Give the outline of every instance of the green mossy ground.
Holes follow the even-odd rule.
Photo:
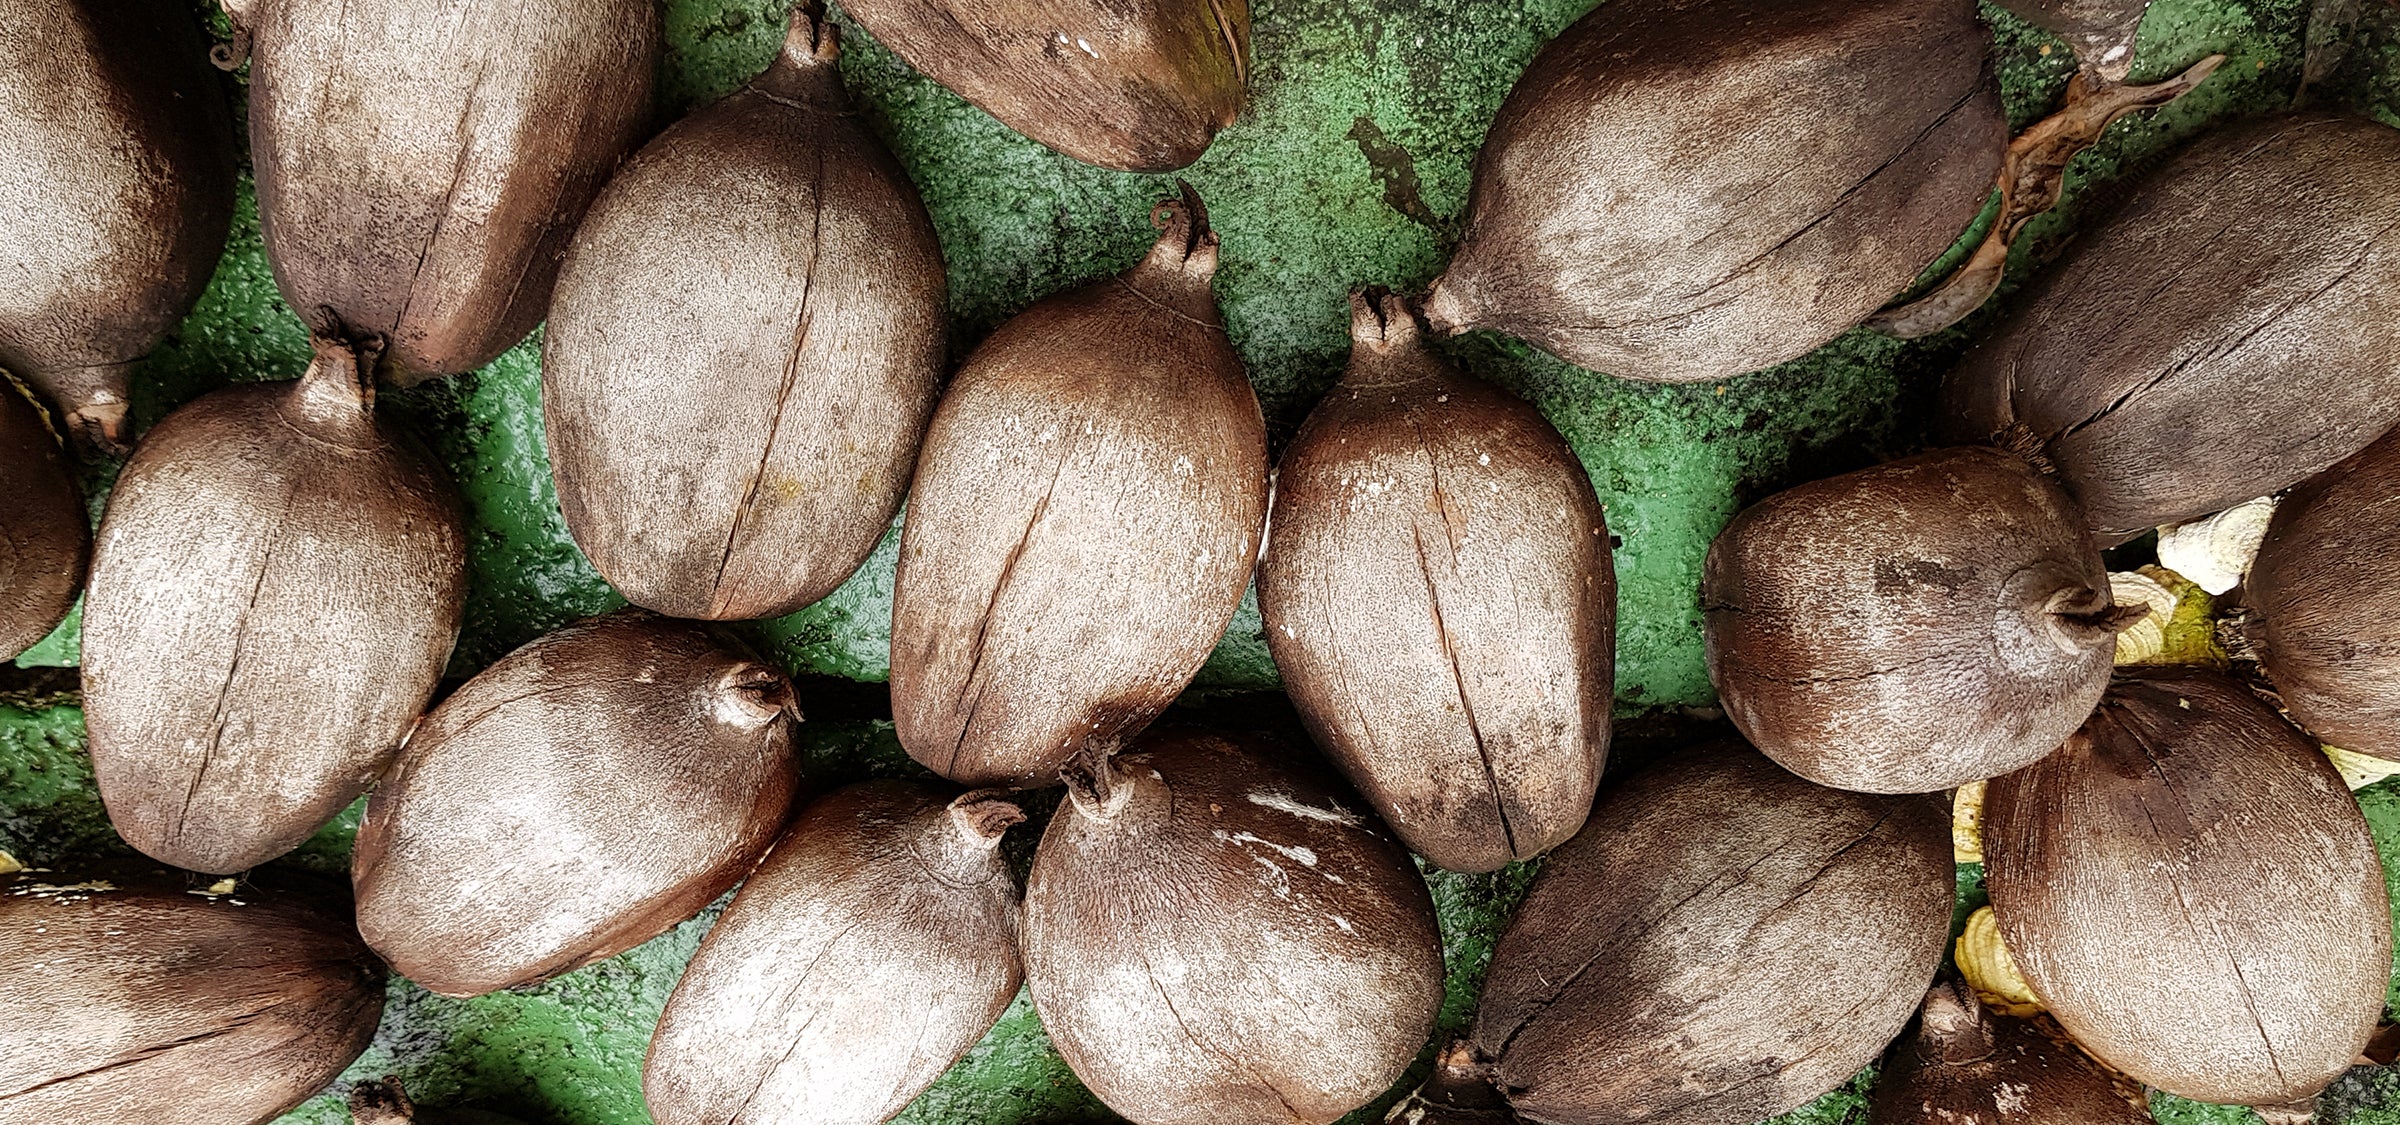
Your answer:
[[[1337,375],[1346,351],[1346,292],[1365,284],[1420,289],[1446,260],[1483,130],[1527,59],[1594,0],[1255,0],[1253,103],[1186,177],[1205,195],[1225,245],[1218,294],[1279,443]],[[1786,366],[1711,387],[1638,386],[1571,368],[1502,338],[1467,337],[1453,351],[1470,370],[1529,397],[1567,434],[1593,477],[1620,541],[1620,713],[1664,715],[1713,703],[1702,661],[1695,590],[1707,542],[1741,504],[1780,487],[1910,451],[1935,382],[1993,313],[1946,334],[1907,345],[1860,330]],[[1082,167],[1024,140],[906,68],[847,23],[844,77],[922,190],[948,256],[958,354],[1034,299],[1124,267],[1152,240],[1146,212],[1173,181]],[[616,959],[532,989],[466,1001],[440,999],[396,981],[382,1036],[350,1076],[402,1075],[427,1103],[480,1103],[537,1122],[625,1125],[644,1121],[637,1078],[648,1031],[711,914]],[[564,535],[539,434],[537,339],[474,375],[387,397],[388,409],[426,439],[457,476],[475,524],[469,621],[450,672],[462,678],[555,625],[621,604]],[[2287,105],[2297,84],[2308,6],[2303,0],[2159,0],[2143,27],[2137,81],[2166,77],[2212,52],[2230,56],[2220,75],[2174,108],[2121,123],[2073,167],[2067,204],[2020,245],[2022,273],[2104,209],[2121,181],[2216,122]],[[20,661],[0,700],[0,849],[45,866],[116,849],[90,781],[72,678],[74,621]],[[234,242],[202,306],[143,368],[135,404],[141,425],[226,381],[293,378],[308,360],[305,332],[274,291],[246,184]],[[1111,1119],[1063,1067],[1022,998],[984,1043],[910,1110],[904,1121],[1006,1125]],[[783,0],[667,0],[663,111],[677,115],[732,90],[765,64],[782,35]],[[797,672],[872,681],[885,677],[894,542],[886,544],[836,595],[800,614],[754,626],[755,640]],[[1433,876],[1453,973],[1443,1032],[1463,1029],[1492,944],[1531,872],[1514,868],[1490,877]],[[2075,64],[2059,43],[1989,8],[2008,113],[2019,126],[2052,108]],[[2366,40],[2320,94],[2400,122],[2400,17],[2372,11]],[[820,784],[911,770],[884,724],[858,719],[810,725],[807,764]],[[1222,695],[1275,685],[1253,603],[1247,605],[1200,680],[1217,709],[1273,706]],[[2328,1122],[2400,1123],[2400,1075],[2362,1069],[2328,1096]],[[1816,1125],[1863,1122],[1865,1075],[1783,1121]],[[2400,871],[2400,785],[2362,794],[2388,863]],[[355,808],[288,862],[332,872],[344,866]],[[2163,1099],[2162,1122],[2241,1122],[2249,1114]],[[347,1114],[328,1096],[295,1111],[288,1122],[339,1123]],[[115,466],[96,464],[83,474],[97,513]],[[1961,869],[1962,902],[1980,897],[1980,871]]]

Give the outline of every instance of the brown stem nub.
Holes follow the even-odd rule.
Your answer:
[[[1009,828],[1026,820],[1026,814],[1009,796],[1008,791],[999,789],[982,789],[963,794],[952,801],[949,808],[953,822],[971,845],[987,849],[997,847]]]
[[[1386,1125],[1500,1125],[1518,1120],[1493,1083],[1493,1065],[1482,1059],[1468,1041],[1454,1041],[1437,1054],[1433,1071],[1421,1086],[1386,1113]]]
[[[2080,73],[2070,80],[2062,108],[2013,139],[2005,154],[1997,185],[2001,196],[2000,212],[1985,239],[1970,259],[1932,292],[1912,302],[1883,311],[1867,321],[1868,327],[1904,339],[1913,339],[1947,329],[1983,305],[2002,281],[2009,249],[2028,221],[2054,207],[2060,199],[2067,165],[2116,120],[2135,110],[2165,105],[2204,82],[2226,59],[2213,54],[2171,80],[2149,85],[2096,84],[2090,75]]]
[[[1180,197],[1162,200],[1154,206],[1150,214],[1150,222],[1161,234],[1159,247],[1180,246],[1180,258],[1188,259],[1199,253],[1204,241],[1212,247],[1215,241],[1204,202],[1190,182],[1178,179]]]
[[[1944,1063],[1964,1065],[1988,1058],[1997,1047],[1988,1012],[1963,978],[1934,985],[1922,1006],[1921,1019],[1924,1032],[1938,1043]]]
[[[836,62],[840,54],[838,28],[826,16],[820,0],[797,0],[791,5],[786,35],[777,63],[806,68]]]
[[[1119,747],[1113,739],[1086,745],[1061,771],[1061,779],[1067,787],[1069,801],[1081,814],[1096,820],[1112,819],[1131,798],[1132,787],[1116,768],[1114,757]]]
[[[348,1106],[356,1125],[411,1125],[415,1119],[415,1108],[396,1077],[388,1076],[379,1082],[362,1082],[353,1087],[348,1097]]]
[[[1352,318],[1351,334],[1354,347],[1378,351],[1387,351],[1416,344],[1419,336],[1416,309],[1406,298],[1381,287],[1371,287],[1353,294],[1351,298]]]
[[[375,371],[383,348],[380,336],[358,344],[336,335],[320,333],[312,338],[313,359],[294,389],[292,400],[299,418],[333,433],[357,434],[372,429],[376,397]]]
[[[2043,476],[2056,478],[2057,467],[2047,454],[2047,442],[2027,424],[2021,421],[2013,423],[1993,436],[1993,444],[2024,461]]]
[[[755,729],[784,715],[796,722],[802,718],[793,685],[781,672],[766,664],[745,662],[726,670],[718,680],[720,718],[744,728]]]

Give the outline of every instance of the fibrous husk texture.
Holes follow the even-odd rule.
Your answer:
[[[940,247],[913,185],[856,114],[838,80],[833,30],[800,5],[784,51],[757,82],[671,127],[616,175],[581,225],[557,287],[544,340],[544,429],[566,525],[599,571],[634,603],[682,618],[751,619],[792,613],[831,592],[869,555],[898,510],[944,375],[946,286]]]
[[[2054,756],[1989,783],[1984,804],[1985,872],[1997,921],[2014,962],[2058,1023],[2097,1057],[2146,1084],[2193,1100],[2224,1104],[2272,1105],[2307,1100],[2348,1069],[2380,1019],[2391,960],[2391,926],[2382,867],[2358,805],[2318,747],[2229,677],[2198,668],[2147,668],[2122,674],[2092,719]]]
[[[2146,179],[2119,213],[2081,238],[2018,298],[2020,306],[1993,336],[1973,350],[1944,387],[1944,427],[1954,441],[1985,441],[2004,434],[2036,446],[2080,504],[2103,545],[2225,509],[2294,484],[2367,446],[2400,419],[2400,131],[2363,118],[2312,112],[2247,121],[2208,135]]]
[[[720,918],[678,984],[653,1040],[643,1078],[645,1101],[658,1125],[876,1125],[898,1113],[987,1033],[1016,995],[1023,977],[1017,949],[1018,897],[1015,879],[997,848],[1006,829],[1024,818],[1020,809],[991,791],[968,793],[921,782],[874,781],[843,789],[806,807]]]
[[[363,936],[401,973],[439,995],[474,995],[536,981],[622,952],[692,916],[745,875],[776,837],[797,783],[792,744],[797,705],[784,675],[706,626],[627,610],[568,626],[518,649],[471,680],[428,715],[371,799],[358,833],[351,867]]]
[[[2320,739],[2353,752],[2400,760],[2400,590],[2392,571],[2400,559],[2400,438],[2389,436],[2289,492],[2277,506],[2246,579],[2247,640],[2291,718]]]
[[[1988,56],[1990,37],[1968,0],[1623,0],[1584,17],[1540,52],[1503,105],[1479,157],[1463,243],[1426,304],[1434,325],[1450,332],[1483,327],[1517,336],[1574,364],[1631,379],[1677,383],[1720,379],[1793,359],[1858,325],[1905,288],[1969,226],[1992,192],[2008,137]]]
[[[69,612],[82,588],[90,550],[90,528],[81,495],[59,443],[36,406],[0,376],[0,478],[9,493],[8,503],[0,508],[0,660],[11,659],[41,641]]]
[[[1371,295],[1354,300],[1353,354],[1348,372],[1312,413],[1279,466],[1271,550],[1262,563],[1258,595],[1270,646],[1290,694],[1319,742],[1410,848],[1446,869],[1483,872],[1542,854],[1580,828],[1607,757],[1613,677],[1615,595],[1609,533],[1591,482],[1569,446],[1532,405],[1465,375],[1426,349],[1407,301]]]

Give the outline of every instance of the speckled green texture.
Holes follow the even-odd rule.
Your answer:
[[[1467,197],[1471,162],[1489,118],[1532,53],[1594,0],[1256,0],[1254,98],[1242,118],[1186,176],[1206,196],[1225,245],[1218,294],[1280,446],[1345,358],[1346,291],[1372,283],[1417,290],[1441,269]],[[1949,333],[1907,344],[1856,331],[1804,359],[1719,386],[1644,387],[1577,370],[1498,337],[1471,336],[1450,347],[1467,369],[1529,397],[1559,426],[1585,461],[1620,540],[1620,712],[1709,706],[1694,592],[1707,542],[1740,505],[1778,488],[1908,451],[1919,441],[1933,383],[1996,312],[1986,311]],[[1077,166],[1021,138],[909,70],[846,22],[845,80],[922,190],[949,260],[957,356],[1034,299],[1123,268],[1152,240],[1146,211],[1173,181]],[[638,1071],[649,1028],[714,911],[624,956],[532,989],[468,1001],[442,1000],[396,980],[382,1036],[349,1077],[401,1074],[425,1103],[486,1105],[539,1125],[641,1123]],[[457,478],[473,524],[469,622],[450,671],[464,677],[556,624],[620,604],[564,535],[539,434],[537,339],[476,374],[385,398],[386,409],[429,445]],[[2213,51],[2231,56],[2221,74],[2178,106],[2120,123],[2070,171],[2067,206],[2034,223],[2016,255],[2020,277],[2106,208],[2123,179],[2215,122],[2285,105],[2298,82],[2305,0],[2161,0],[2144,25],[2136,80],[2166,77]],[[0,701],[0,848],[45,865],[117,849],[93,791],[71,679],[25,671]],[[246,179],[232,246],[201,307],[139,372],[138,424],[227,381],[295,377],[309,358],[304,330],[274,292]],[[1053,1053],[1022,998],[990,1036],[902,1118],[913,1123],[1004,1125],[1111,1120]],[[817,607],[747,629],[762,649],[797,671],[871,681],[886,676],[894,537],[889,536],[856,577]],[[735,88],[766,62],[781,34],[784,0],[667,0],[663,110],[677,115]],[[1451,966],[1440,1036],[1464,1031],[1492,946],[1533,871],[1519,866],[1491,876],[1430,875]],[[2054,106],[2075,63],[2058,43],[1989,7],[2007,112],[2021,126]],[[2400,14],[2369,7],[2363,42],[2317,95],[2400,119]],[[914,772],[883,722],[811,723],[803,755],[814,784]],[[1254,602],[1248,599],[1198,685],[1216,694],[1274,685]],[[2328,1094],[2325,1121],[2399,1124],[2400,1076],[2362,1068]],[[1793,1125],[1858,1125],[1872,1071],[1785,1120]],[[359,810],[355,806],[286,863],[340,871]],[[2400,782],[2361,794],[2388,863],[2400,859]],[[74,665],[77,637],[74,620],[16,663],[25,670]],[[2161,1122],[2247,1122],[2249,1113],[2160,1099]],[[326,1096],[286,1120],[332,1125],[348,1115]],[[116,466],[99,463],[82,472],[97,513]],[[1051,797],[1008,846],[1021,868]],[[1960,868],[1961,910],[1982,900],[1980,868]]]

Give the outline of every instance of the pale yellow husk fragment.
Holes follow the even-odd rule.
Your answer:
[[[1988,1007],[2003,1014],[2023,1018],[2037,1014],[2044,1009],[2018,970],[2000,935],[1992,908],[1986,905],[1970,916],[1954,950],[1955,959],[1963,978]]]

